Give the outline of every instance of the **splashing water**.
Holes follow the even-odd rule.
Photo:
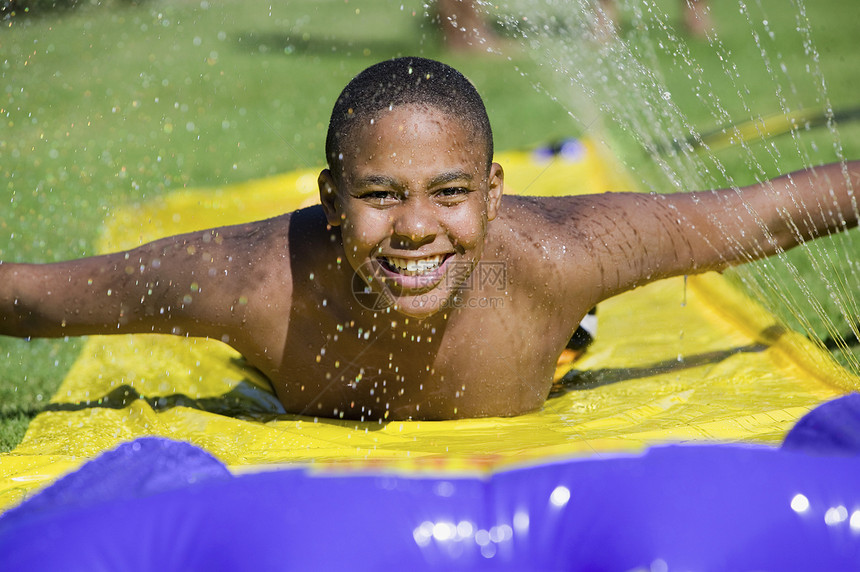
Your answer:
[[[546,91],[565,106],[591,137],[604,140],[635,176],[642,189],[659,192],[740,186],[763,181],[783,173],[837,160],[845,165],[846,155],[832,98],[822,67],[822,56],[813,37],[813,28],[804,0],[792,0],[791,8],[763,0],[738,0],[737,5],[720,4],[720,9],[736,9],[737,27],[707,30],[704,38],[692,39],[673,28],[674,18],[663,10],[668,4],[651,0],[627,0],[616,3],[621,23],[614,23],[602,4],[593,0],[558,1],[512,0],[482,4],[485,11],[521,42],[546,73],[540,78]],[[855,373],[860,373],[858,356],[845,349],[860,338],[860,269],[857,264],[860,236],[856,230],[804,244],[793,251],[731,271],[755,299],[778,314],[785,322],[836,352],[840,361]],[[720,35],[747,34],[751,53],[758,54],[758,61],[740,60],[728,50]],[[699,125],[721,126],[715,133],[706,133]],[[784,53],[786,46],[802,49],[802,53]],[[822,197],[830,184],[821,178]],[[835,213],[843,222],[845,213]]]
[[[8,133],[0,142],[6,194],[0,193],[0,260],[44,262],[92,254],[95,236],[112,205],[155,198],[182,188],[220,185],[315,165],[321,154],[319,143],[334,97],[356,71],[385,57],[417,53],[446,60],[431,44],[438,23],[420,23],[423,3],[398,1],[301,2],[181,3],[152,0],[138,3],[102,2],[37,18],[6,19],[0,45],[0,121]],[[598,0],[500,0],[482,2],[483,10],[515,36],[546,73],[530,78],[565,106],[591,137],[606,140],[645,189],[657,192],[743,185],[785,172],[851,155],[851,126],[843,123],[844,106],[856,99],[851,85],[840,90],[815,15],[825,8],[798,0],[751,0],[711,4],[723,11],[706,39],[690,40],[676,28],[678,0],[618,0],[620,26],[611,28]],[[801,331],[842,347],[858,334],[857,232],[811,243],[784,256],[745,267],[737,275],[756,297]],[[6,402],[26,391],[34,404],[52,393],[81,347],[76,343],[0,341],[0,379],[0,393]],[[538,140],[503,126],[497,134],[500,149]],[[498,71],[492,62],[453,61],[470,76],[483,66]],[[535,117],[534,137],[546,137],[545,122],[521,108],[516,119]],[[744,37],[754,57],[737,55],[738,38]],[[777,119],[789,127],[785,135],[775,138]],[[854,371],[860,371],[856,356],[843,355]],[[768,105],[753,96],[758,90],[769,92]]]

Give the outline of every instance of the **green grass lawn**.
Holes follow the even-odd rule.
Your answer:
[[[0,195],[0,260],[45,262],[92,254],[101,224],[116,206],[149,199],[184,188],[231,183],[322,164],[325,129],[333,100],[349,78],[372,62],[398,55],[420,55],[444,60],[470,76],[486,100],[499,149],[522,148],[585,132],[611,142],[620,158],[644,180],[665,184],[652,156],[642,151],[629,131],[592,118],[567,90],[565,76],[554,69],[545,48],[569,41],[560,30],[549,31],[547,42],[539,45],[512,38],[505,57],[479,57],[447,53],[421,2],[414,0],[302,0],[277,3],[255,0],[114,2],[85,4],[73,10],[49,11],[6,20],[0,30],[0,166],[4,188]],[[50,398],[80,349],[80,340],[26,341],[4,338],[0,342],[0,450],[8,450],[19,441],[32,415]],[[745,17],[731,1],[714,5],[714,17],[729,66],[735,66],[743,87],[728,82],[722,62],[705,41],[688,44],[702,77],[710,78],[710,96],[721,99],[734,122],[780,111]],[[805,6],[834,109],[846,109],[856,104],[855,83],[860,74],[854,26],[860,19],[860,3],[830,0]],[[703,132],[721,125],[696,92],[678,50],[639,54],[658,68],[676,106]],[[766,9],[777,38],[766,50],[800,75],[812,58],[789,31],[797,27],[796,10],[781,0],[750,1],[753,10]],[[792,137],[784,135],[750,147],[759,161],[778,152],[779,160],[765,162],[767,176],[804,166]],[[755,178],[748,152],[726,148],[703,160],[709,166],[716,156],[739,185]],[[818,129],[805,140],[812,162],[832,161],[836,156],[828,130]],[[647,46],[641,20],[631,10],[623,10],[622,32],[634,46]],[[845,156],[860,157],[860,130],[849,121],[839,128]],[[806,79],[793,100],[821,106]],[[526,1],[502,8],[503,15],[518,19],[532,10]],[[671,25],[677,21],[676,2],[659,0]],[[722,175],[704,177],[710,185],[724,184]],[[817,285],[817,295],[828,302],[827,285]]]

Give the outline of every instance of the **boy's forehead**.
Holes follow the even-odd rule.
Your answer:
[[[463,128],[464,122],[459,120],[456,116],[432,106],[412,104],[400,106],[381,110],[358,124],[357,134],[395,141],[402,141],[418,135],[429,133],[439,133],[451,136],[462,136],[467,134]]]
[[[343,154],[345,171],[375,159],[399,163],[420,162],[431,158],[442,159],[458,159],[474,165],[476,169],[485,167],[489,163],[486,144],[468,123],[455,115],[431,106],[421,105],[406,105],[384,110],[364,120],[354,127],[351,143]]]

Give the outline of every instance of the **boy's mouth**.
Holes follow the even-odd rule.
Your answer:
[[[379,262],[383,267],[391,272],[405,276],[422,276],[432,274],[443,264],[450,254],[441,254],[415,259],[409,259],[397,257],[383,256],[378,257]]]

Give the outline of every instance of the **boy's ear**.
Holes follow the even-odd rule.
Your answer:
[[[339,226],[342,221],[340,204],[337,187],[330,170],[325,168],[321,172],[318,178],[318,184],[321,204],[323,208],[327,221],[330,226]]]
[[[501,203],[501,199],[503,194],[504,180],[504,175],[503,168],[497,163],[492,163],[489,174],[488,181],[487,212],[487,216],[490,221],[497,217]]]

